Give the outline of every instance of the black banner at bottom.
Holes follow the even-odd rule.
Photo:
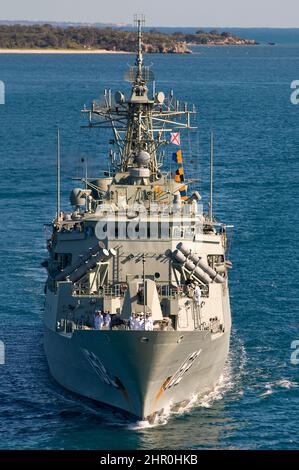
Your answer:
[[[266,463],[269,465],[273,459],[276,465],[280,463],[285,466],[287,462],[298,461],[298,451],[264,451],[230,450],[193,450],[155,451],[139,450],[135,451],[131,450],[107,451],[99,450],[85,451],[73,450],[50,451],[43,450],[29,451],[25,450],[7,451],[0,451],[0,462],[45,462],[49,463],[54,462],[74,462],[78,463],[82,462],[94,463],[98,466],[103,465],[116,466],[120,466],[124,468],[135,468],[146,465],[172,465],[192,467],[196,465],[210,465],[217,462],[222,464],[241,463],[249,464],[260,463]]]

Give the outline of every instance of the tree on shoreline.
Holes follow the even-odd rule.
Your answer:
[[[25,25],[15,24],[13,25],[0,25],[0,48],[11,49],[101,49],[132,52],[136,51],[136,35],[134,31],[130,31],[109,27],[102,28],[82,26],[58,27],[50,24],[36,25]],[[220,34],[215,30],[208,32],[198,31],[194,34],[178,32],[167,34],[154,29],[149,32],[144,32],[143,37],[143,47],[146,52],[159,53],[185,53],[190,51],[187,47],[187,43],[204,44],[220,43],[224,40],[233,43],[237,41],[246,41],[235,37],[231,33],[225,32]]]

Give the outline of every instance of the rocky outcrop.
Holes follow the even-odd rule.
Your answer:
[[[237,38],[233,36],[231,36],[226,38],[208,39],[203,42],[197,42],[199,41],[189,43],[190,45],[192,44],[201,45],[199,44],[206,45],[255,45],[259,44],[254,40],[244,39]]]
[[[185,39],[188,45],[216,45],[220,46],[225,45],[257,45],[258,43],[254,40],[250,39],[246,39],[240,38],[229,32],[224,32],[220,33],[216,31],[205,32],[203,31],[198,31],[197,33],[185,35]]]

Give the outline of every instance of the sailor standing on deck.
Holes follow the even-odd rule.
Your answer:
[[[136,327],[136,314],[132,312],[129,320],[129,328],[132,330],[138,329]]]
[[[145,324],[144,313],[142,312],[140,312],[138,319],[138,328],[136,329],[140,330],[144,330],[145,328]]]
[[[131,317],[130,318],[130,329],[133,330],[140,330],[144,329],[144,327],[142,317],[142,313],[132,313]]]
[[[108,311],[104,313],[103,320],[103,325],[106,329],[110,329],[111,321],[111,316],[109,311]]]
[[[196,307],[200,307],[201,297],[201,290],[199,286],[197,284],[194,290],[193,299],[196,306]]]
[[[103,316],[101,311],[99,310],[98,309],[95,313],[94,324],[95,329],[100,330],[102,329],[103,323]]]
[[[153,331],[153,320],[151,314],[152,313],[148,313],[146,314],[145,323],[145,330],[149,331]]]

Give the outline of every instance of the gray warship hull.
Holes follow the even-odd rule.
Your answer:
[[[206,331],[171,332],[135,331],[77,331],[72,335],[58,334],[45,326],[45,348],[51,373],[57,382],[69,390],[94,400],[123,410],[141,419],[145,419],[180,404],[184,406],[196,395],[203,395],[211,391],[222,374],[229,348],[230,331],[214,335]],[[176,375],[177,381],[171,386],[171,380]]]
[[[52,376],[64,387],[78,394],[125,411],[141,419],[153,419],[165,409],[184,407],[195,397],[210,392],[221,376],[228,353],[231,323],[228,282],[228,273],[231,263],[226,257],[228,249],[227,225],[216,220],[213,211],[213,139],[211,134],[210,165],[210,196],[208,213],[204,212],[200,194],[193,186],[199,179],[185,179],[179,130],[196,130],[192,122],[197,110],[175,97],[172,89],[168,95],[156,90],[152,69],[143,65],[142,20],[137,18],[137,52],[135,65],[125,74],[132,87],[129,94],[117,90],[113,98],[110,90],[105,90],[101,99],[93,101],[89,110],[85,105],[83,111],[88,117],[88,128],[111,128],[114,134],[110,144],[108,172],[98,169],[95,175],[88,178],[88,167],[85,161],[85,177],[79,178],[84,187],[73,188],[70,195],[71,211],[60,210],[60,133],[57,137],[57,206],[51,234],[47,240],[48,258],[42,263],[48,273],[45,289],[46,296],[44,322],[45,328],[45,351]],[[171,162],[175,162],[176,168],[174,173]]]

